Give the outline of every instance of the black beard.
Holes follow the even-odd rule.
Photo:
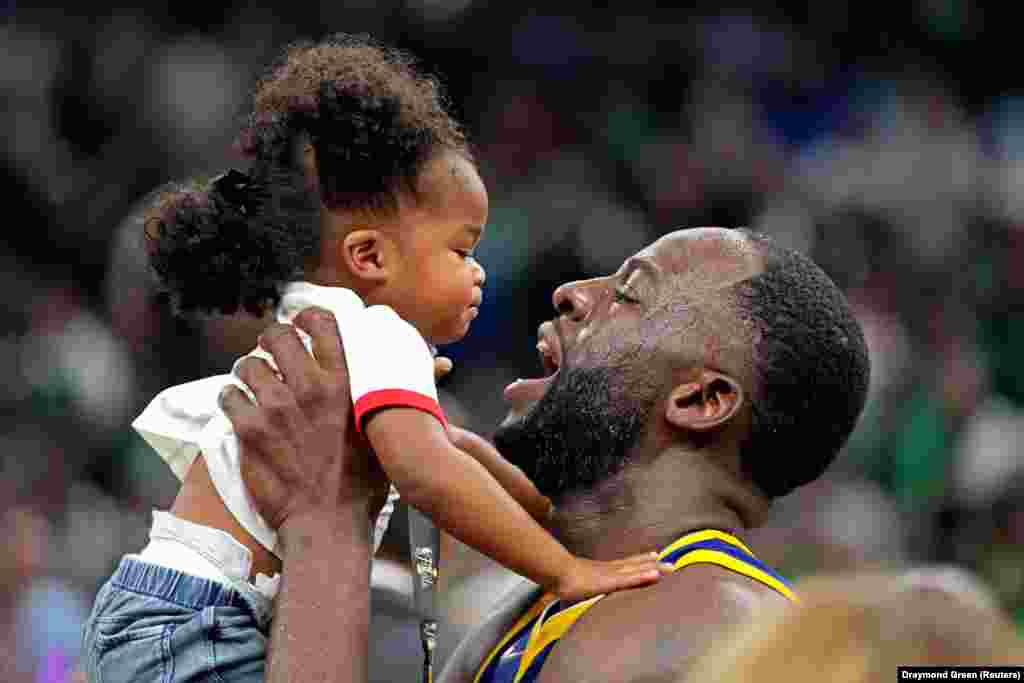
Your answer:
[[[629,453],[643,429],[650,402],[643,403],[616,397],[610,373],[606,368],[582,369],[567,369],[563,367],[553,385],[525,416],[518,420],[501,425],[494,435],[494,442],[501,454],[530,478],[541,493],[557,503],[569,494],[588,490],[621,470],[628,460]]]

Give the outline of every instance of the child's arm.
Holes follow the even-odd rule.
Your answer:
[[[481,436],[471,431],[450,425],[449,436],[453,444],[460,450],[473,458],[484,467],[493,478],[542,526],[546,523],[552,509],[552,504],[549,498],[541,494],[533,483],[521,470],[501,456],[494,446]]]
[[[479,462],[498,483],[542,526],[546,523],[552,510],[552,502],[539,492],[531,480],[517,467],[506,460],[491,443],[476,433],[450,424],[448,430],[449,438],[456,447]],[[449,358],[441,356],[434,356],[434,381],[439,381],[451,371],[453,364]]]
[[[613,562],[597,562],[572,555],[531,517],[487,471],[484,466],[454,446],[445,430],[435,417],[418,409],[395,407],[381,410],[367,418],[364,429],[384,470],[407,502],[421,511],[454,536],[512,570],[533,580],[565,599],[574,599],[655,582],[665,570],[656,560],[656,554],[645,554]]]

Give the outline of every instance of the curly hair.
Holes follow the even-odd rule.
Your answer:
[[[437,77],[419,72],[413,56],[364,36],[337,34],[318,42],[303,41],[288,45],[258,81],[253,94],[253,108],[235,146],[250,162],[248,174],[233,170],[214,181],[194,181],[159,190],[144,220],[151,264],[176,312],[234,313],[240,308],[257,315],[279,302],[282,285],[301,276],[317,255],[320,239],[319,208],[395,213],[403,196],[418,200],[417,181],[426,164],[442,152],[453,152],[472,160],[466,136],[452,113]],[[315,177],[311,177],[302,159],[307,146],[315,153]]]
[[[752,427],[741,449],[741,462],[746,472],[767,495],[776,498],[819,477],[838,454],[858,421],[866,400],[870,371],[869,357],[862,330],[842,293],[829,277],[805,255],[782,247],[765,236],[743,230],[764,258],[764,271],[733,288],[739,316],[752,326],[754,341],[752,415]]]
[[[318,216],[319,208],[300,175],[267,165],[260,174],[249,175],[234,170],[213,179],[197,179],[158,190],[143,218],[143,226],[151,267],[159,279],[162,290],[159,298],[170,303],[175,313],[194,312],[232,314],[240,309],[257,316],[279,301],[281,285],[302,275],[304,263],[315,254],[319,241]]]
[[[418,72],[412,55],[384,45],[365,35],[336,34],[317,44],[306,41],[291,44],[258,81],[254,97],[254,111],[238,142],[239,150],[256,160],[277,160],[292,153],[296,138],[309,142],[315,153],[322,203],[331,208],[396,209],[399,193],[416,194],[416,180],[424,164],[439,150],[451,150],[471,158],[464,131],[450,113],[450,105],[436,77]]]

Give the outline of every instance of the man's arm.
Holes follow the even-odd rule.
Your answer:
[[[295,325],[311,335],[314,356],[309,356],[292,326],[273,325],[262,335],[260,345],[272,354],[284,379],[280,380],[265,361],[249,357],[239,365],[238,376],[251,388],[258,402],[254,406],[239,389],[229,388],[222,396],[222,405],[239,438],[242,475],[257,510],[279,534],[279,552],[282,556],[282,582],[271,632],[266,675],[266,682],[300,681],[364,682],[367,678],[367,650],[369,619],[370,517],[379,505],[386,482],[360,437],[355,434],[344,357],[334,318],[324,310],[308,309],[295,318]]]
[[[272,623],[265,680],[269,683],[292,681],[354,683],[368,680],[367,656],[368,646],[370,580],[369,573],[371,554],[365,508],[338,508],[334,514],[309,517],[282,528],[279,534],[283,548],[282,582]]]

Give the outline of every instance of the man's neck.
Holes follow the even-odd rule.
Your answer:
[[[549,526],[553,534],[574,554],[598,560],[608,560],[661,549],[688,532],[710,528],[741,534],[744,529],[760,525],[766,515],[768,503],[724,471],[700,457],[674,453],[673,458],[663,458],[643,466],[629,467],[586,492],[572,495],[558,504]]]

